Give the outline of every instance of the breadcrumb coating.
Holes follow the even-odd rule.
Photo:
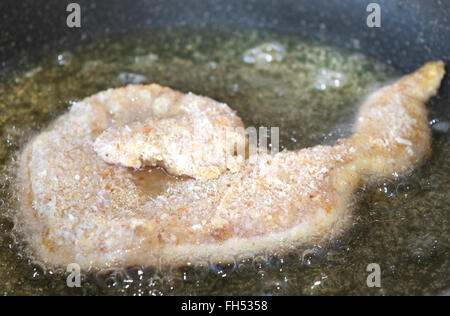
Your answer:
[[[138,85],[101,92],[74,105],[69,112],[59,118],[46,130],[30,141],[21,155],[19,172],[21,205],[17,221],[37,259],[46,266],[66,266],[70,263],[78,263],[84,270],[116,266],[173,264],[178,265],[208,261],[226,262],[238,257],[248,257],[262,251],[275,252],[288,251],[301,244],[318,243],[337,237],[350,225],[354,193],[363,182],[374,181],[381,177],[396,177],[418,165],[430,154],[430,138],[425,101],[436,93],[444,73],[444,63],[430,62],[414,73],[371,94],[361,107],[356,119],[354,135],[331,146],[317,146],[296,151],[285,151],[272,155],[262,151],[253,159],[246,160],[236,167],[207,156],[211,149],[209,139],[214,139],[214,145],[223,141],[222,136],[206,128],[207,136],[197,139],[197,134],[189,132],[190,124],[220,125],[223,118],[228,126],[239,126],[242,122],[225,106],[206,98],[181,94],[156,85]],[[171,172],[196,177],[168,182],[163,192],[153,196],[136,183],[133,169],[122,166],[161,165]],[[179,136],[178,129],[188,133],[187,137]],[[180,157],[193,161],[193,165],[186,164]],[[188,142],[193,151],[184,151]],[[210,166],[218,167],[211,174]]]
[[[235,148],[245,143],[244,125],[239,117],[226,104],[220,103],[209,98],[198,96],[191,93],[184,95],[179,92],[153,85],[151,88],[152,98],[148,104],[141,103],[142,116],[136,121],[122,125],[117,124],[105,130],[94,142],[94,150],[107,162],[135,168],[161,166],[174,175],[182,175],[189,176],[199,179],[214,179],[227,170],[237,172],[242,167],[245,157],[235,154]]]

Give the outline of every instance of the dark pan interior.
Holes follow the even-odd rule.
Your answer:
[[[450,63],[450,1],[438,0],[381,0],[375,1],[381,6],[381,28],[369,28],[366,24],[367,13],[366,9],[371,0],[314,0],[226,0],[136,0],[132,1],[120,0],[77,0],[82,9],[82,27],[70,29],[66,25],[66,6],[73,1],[51,0],[44,1],[28,0],[1,0],[0,5],[0,60],[3,71],[33,59],[37,59],[55,49],[60,49],[72,44],[108,34],[172,25],[213,24],[264,27],[286,30],[328,41],[339,45],[357,49],[367,54],[392,64],[403,71],[411,71],[426,61],[440,59]],[[443,86],[441,96],[450,97],[450,82],[448,76]]]

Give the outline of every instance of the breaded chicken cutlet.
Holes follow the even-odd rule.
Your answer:
[[[192,94],[184,95],[156,85],[134,86],[104,91],[75,104],[68,113],[60,117],[46,130],[30,141],[21,155],[19,169],[21,207],[17,215],[18,229],[23,233],[38,261],[48,266],[64,266],[76,262],[84,269],[118,266],[170,264],[179,265],[206,261],[226,262],[238,257],[249,257],[261,251],[276,252],[291,250],[298,245],[324,242],[340,235],[350,224],[355,192],[364,181],[375,181],[382,177],[392,178],[409,171],[430,155],[430,135],[425,102],[437,92],[445,70],[443,62],[430,62],[415,72],[371,94],[361,107],[357,116],[353,135],[330,146],[317,146],[296,151],[284,151],[273,155],[260,151],[255,158],[239,161],[243,157],[236,156],[230,161],[208,157],[228,150],[218,126],[243,127],[240,119],[225,105]],[[155,196],[150,196],[133,181],[133,167],[139,168],[146,165],[166,167],[171,173],[193,177],[169,183],[165,191]],[[198,134],[191,124],[200,124],[203,136]],[[237,133],[235,141],[240,142],[242,135]]]

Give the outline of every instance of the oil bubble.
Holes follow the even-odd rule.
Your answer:
[[[65,67],[70,65],[73,59],[73,55],[71,52],[65,51],[57,55],[56,60],[57,65]]]
[[[273,62],[278,62],[282,61],[286,53],[285,48],[281,44],[275,43],[265,43],[258,46],[250,49],[244,52],[243,61],[248,64],[252,64],[261,65]]]
[[[127,72],[121,72],[118,76],[119,81],[124,84],[141,84],[147,82],[148,82],[148,78],[145,76],[140,74]]]
[[[314,84],[314,88],[317,90],[323,91],[329,88],[337,88],[342,87],[345,83],[346,85],[347,80],[346,76],[342,73],[334,71],[327,69],[321,69],[315,80]]]

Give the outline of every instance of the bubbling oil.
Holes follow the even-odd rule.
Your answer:
[[[364,187],[359,190],[353,227],[339,239],[327,244],[293,248],[290,254],[262,253],[252,258],[232,257],[227,264],[205,262],[196,266],[188,265],[177,269],[165,264],[153,267],[133,267],[84,272],[81,288],[67,288],[65,269],[53,270],[43,269],[34,263],[19,235],[14,232],[12,219],[17,209],[17,197],[15,193],[15,160],[23,145],[75,102],[99,91],[132,83],[158,83],[185,92],[191,91],[229,104],[243,120],[246,126],[280,127],[280,148],[295,149],[334,141],[349,134],[354,113],[361,98],[380,84],[399,75],[392,67],[363,55],[291,34],[267,30],[207,27],[203,28],[163,29],[104,38],[60,52],[38,63],[4,76],[0,84],[0,294],[11,295],[25,294],[132,295],[302,295],[349,294],[381,295],[386,294],[435,294],[449,285],[449,215],[450,142],[447,127],[450,118],[440,111],[448,100],[435,99],[429,106],[433,135],[433,157],[415,172],[396,181],[386,181],[375,187]],[[184,180],[166,174],[162,168],[130,170],[130,176],[146,195],[155,196],[165,191],[171,182]],[[366,283],[368,263],[378,263],[382,270],[382,288],[369,288]]]

